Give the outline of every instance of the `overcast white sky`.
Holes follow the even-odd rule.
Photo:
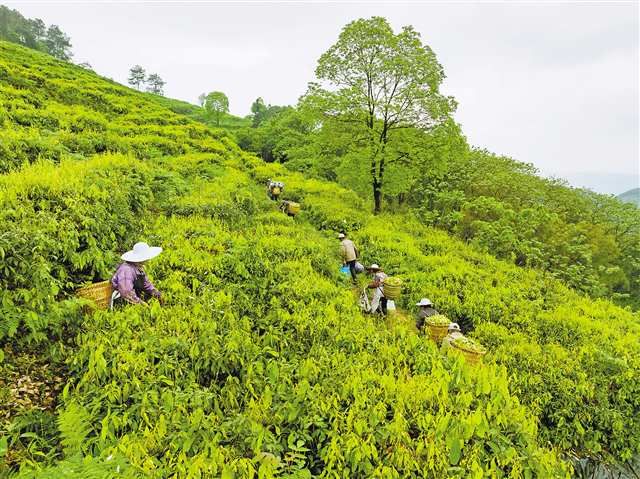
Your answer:
[[[98,73],[126,84],[128,69],[137,62],[166,79],[166,95],[196,103],[198,94],[218,89],[228,94],[232,113],[247,115],[252,101],[260,95],[271,104],[294,104],[313,78],[317,59],[336,39],[342,27],[353,19],[375,15],[385,16],[396,29],[411,23],[422,35],[423,41],[434,49],[447,74],[443,89],[460,102],[456,117],[472,144],[536,165],[545,174],[566,178],[574,185],[617,194],[639,185],[639,2],[528,2],[524,3],[370,2],[355,3],[251,2],[106,2],[0,1],[26,15],[59,25],[72,38],[74,58],[76,62],[88,61]]]

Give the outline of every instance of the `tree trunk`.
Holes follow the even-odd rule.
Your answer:
[[[382,200],[382,192],[380,187],[378,183],[376,181],[373,185],[374,207],[374,214],[376,215],[380,213],[381,212]]]

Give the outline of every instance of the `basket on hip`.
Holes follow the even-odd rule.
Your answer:
[[[84,287],[77,290],[76,296],[82,298],[87,299],[93,302],[96,309],[108,309],[109,307],[112,294],[112,286],[110,281],[104,281],[92,284]]]
[[[486,352],[482,351],[471,351],[460,347],[455,344],[455,342],[452,342],[451,345],[454,349],[463,355],[466,361],[470,365],[477,365],[482,362],[482,358]]]
[[[384,297],[388,299],[395,300],[399,298],[401,293],[402,287],[402,279],[393,277],[389,277],[384,280],[383,291]]]
[[[438,343],[442,343],[441,342],[445,336],[446,337],[448,333],[448,325],[444,325],[430,324],[427,320],[426,325],[428,330],[429,338]]]
[[[295,202],[288,202],[287,207],[287,213],[291,215],[296,215],[299,213],[301,208],[299,203]]]

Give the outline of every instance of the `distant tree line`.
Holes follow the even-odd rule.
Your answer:
[[[72,55],[70,38],[56,25],[51,25],[47,27],[41,19],[29,19],[22,16],[19,12],[0,5],[0,40],[10,41],[27,47],[50,54],[56,58],[65,61],[70,61]]]
[[[136,89],[141,90],[142,86],[146,86],[146,91],[160,95],[164,95],[163,88],[166,83],[157,73],[152,73],[148,75],[143,67],[139,65],[135,65],[130,69],[129,74],[128,83],[136,88]]]

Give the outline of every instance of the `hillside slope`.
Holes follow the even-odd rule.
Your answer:
[[[626,202],[634,204],[640,208],[640,188],[635,188],[618,195],[617,198],[621,201]]]
[[[104,79],[92,72],[68,63],[62,63],[46,55],[5,42],[0,42],[0,102],[2,109],[0,120],[0,172],[6,172],[37,160],[58,161],[64,157],[84,157],[106,152],[130,154],[139,159],[144,159],[195,152],[220,152],[224,150],[217,140],[226,141],[222,132],[216,134],[202,124],[170,111],[148,94],[143,94]]]
[[[133,91],[107,82],[92,74],[12,45],[0,44],[1,105],[2,143],[14,142],[0,153],[0,167],[13,172],[0,176],[0,253],[4,259],[0,288],[0,340],[4,353],[2,368],[12,368],[25,353],[65,367],[66,385],[54,411],[19,405],[3,414],[0,476],[23,467],[23,477],[107,477],[117,470],[125,477],[447,477],[566,477],[570,466],[562,460],[578,456],[624,463],[640,453],[639,323],[636,316],[605,301],[591,301],[543,275],[498,261],[437,230],[425,228],[408,215],[371,216],[356,193],[260,161],[240,151],[230,140],[167,110]],[[390,327],[359,312],[350,289],[338,273],[336,229],[351,230],[366,262],[380,262],[390,274],[401,276],[407,286],[400,305],[409,311],[417,298],[430,296],[442,312],[475,328],[472,334],[490,348],[485,367],[471,369],[458,358],[443,356],[430,341],[401,326]],[[162,245],[166,252],[148,266],[150,275],[165,294],[166,305],[84,315],[72,291],[84,283],[109,277],[120,253],[138,239]],[[304,211],[295,219],[284,217],[266,197],[263,186],[268,176],[285,180],[287,197],[302,202]],[[12,386],[1,384],[0,392],[11,399]],[[31,468],[53,464],[46,472]]]

